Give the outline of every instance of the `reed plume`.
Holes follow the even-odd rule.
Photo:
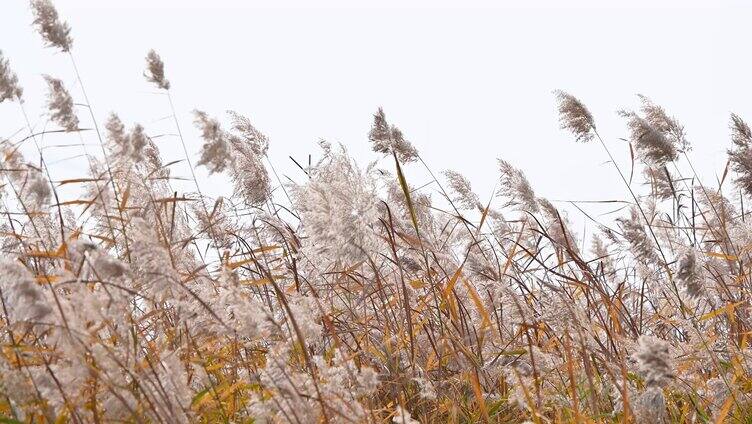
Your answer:
[[[410,142],[405,139],[401,130],[387,122],[385,114],[382,108],[379,108],[373,118],[373,124],[368,136],[372,144],[372,149],[376,152],[388,154],[395,153],[401,162],[411,162],[417,160],[418,156],[418,152]]]
[[[67,131],[77,131],[79,124],[79,120],[74,109],[74,105],[72,97],[65,87],[62,81],[48,75],[43,75],[48,85],[48,106],[51,120]]]
[[[730,128],[732,133],[731,137],[734,147],[728,150],[729,159],[737,176],[735,182],[746,194],[752,194],[752,150],[749,149],[752,145],[752,132],[744,120],[736,114],[731,114]]]
[[[554,91],[554,93],[558,101],[558,106],[561,128],[568,130],[574,135],[577,141],[582,142],[588,142],[594,137],[595,127],[594,119],[589,111],[579,99],[561,90]]]
[[[703,185],[691,166],[689,136],[681,123],[642,95],[638,111],[622,112],[642,172],[623,173],[607,144],[609,137],[578,98],[556,91],[560,124],[578,140],[602,143],[631,197],[607,199],[607,213],[593,213],[591,202],[539,196],[522,170],[500,159],[494,193],[473,190],[482,187],[456,171],[445,171],[440,182],[401,131],[378,109],[367,138],[376,154],[363,166],[342,146],[320,140],[321,149],[302,162],[290,151],[294,171],[277,173],[271,153],[287,148],[272,142],[251,118],[233,110],[217,117],[195,110],[193,131],[183,137],[160,56],[150,50],[144,76],[168,101],[196,191],[183,188],[184,170],[174,171],[170,134],[158,133],[158,117],[143,126],[111,113],[102,129],[103,158],[87,154],[75,107],[88,107],[96,133],[98,122],[82,89],[85,105],[77,105],[60,80],[47,76],[47,108],[39,112],[55,124],[36,132],[30,119],[23,120],[31,134],[17,133],[0,140],[0,422],[27,423],[183,423],[241,422],[350,424],[429,423],[741,422],[752,414],[749,350],[749,248],[752,244],[747,198],[752,194],[752,132],[740,117],[732,114],[728,170],[741,192],[731,192],[722,182]],[[33,0],[35,24],[48,45],[69,53],[70,31],[48,0]],[[0,101],[20,99],[23,94],[6,58],[0,56]],[[212,176],[216,197],[201,193],[192,158]],[[64,166],[83,155],[87,166],[47,167],[50,148],[81,153],[54,159]],[[49,134],[50,141],[28,156],[30,145]],[[203,140],[196,152],[189,151],[191,140]]]
[[[8,59],[4,57],[2,50],[0,50],[0,104],[6,100],[21,99],[23,94],[23,89],[18,84],[18,79],[15,73],[10,68]]]
[[[160,56],[152,49],[148,53],[146,58],[147,68],[144,74],[148,82],[154,83],[158,87],[165,90],[170,90],[170,82],[165,78],[164,69],[164,64]]]
[[[73,39],[70,35],[71,30],[67,23],[60,20],[56,9],[50,0],[30,0],[31,7],[34,17],[33,23],[37,28],[37,30],[44,40],[45,44],[49,47],[54,47],[59,49],[64,52],[69,52],[72,46]]]

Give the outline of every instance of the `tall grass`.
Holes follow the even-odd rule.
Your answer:
[[[302,168],[304,181],[281,183],[266,157],[269,141],[246,117],[231,111],[224,120],[196,110],[194,124],[204,138],[200,152],[190,152],[173,105],[163,61],[153,50],[147,54],[145,80],[166,92],[196,192],[181,192],[152,135],[140,124],[128,129],[114,113],[101,126],[87,98],[78,104],[62,82],[49,75],[48,124],[36,132],[27,118],[24,131],[2,139],[0,250],[0,422],[61,423],[287,422],[294,423],[415,423],[750,422],[750,252],[752,233],[743,200],[752,193],[752,132],[740,116],[732,115],[728,170],[716,188],[696,184],[683,125],[644,96],[640,110],[619,112],[627,121],[633,168],[644,170],[641,185],[619,167],[587,106],[568,93],[556,92],[562,127],[581,143],[598,143],[629,193],[616,221],[599,223],[597,232],[583,240],[554,203],[537,195],[522,171],[500,159],[497,190],[492,199],[481,199],[460,172],[446,171],[438,179],[405,136],[379,108],[367,138],[381,159],[361,169],[344,148],[321,141],[321,160]],[[77,138],[84,132],[77,113],[87,108],[103,155],[89,155],[79,178],[55,180],[36,138],[54,132]],[[34,24],[48,46],[74,56],[71,31],[48,0],[33,0]],[[192,164],[226,176],[234,192],[224,199],[204,195]],[[23,92],[8,60],[0,55],[0,101],[23,104]],[[422,168],[431,178],[434,200],[425,186],[412,187],[404,174],[405,167]],[[733,201],[723,195],[733,182],[741,192]],[[75,197],[61,198],[60,187],[74,188]]]

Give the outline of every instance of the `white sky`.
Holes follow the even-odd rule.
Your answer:
[[[571,135],[559,129],[552,89],[565,89],[580,98],[592,111],[600,132],[625,167],[628,161],[625,124],[615,113],[616,109],[637,107],[636,93],[646,94],[685,124],[694,147],[693,162],[706,183],[712,184],[725,166],[725,151],[729,146],[728,114],[733,111],[752,121],[750,41],[751,9],[739,1],[577,1],[555,7],[566,2],[414,1],[357,2],[353,1],[109,0],[55,0],[59,13],[72,26],[73,51],[100,124],[110,110],[118,112],[125,123],[142,122],[151,135],[176,132],[170,122],[161,119],[169,114],[167,100],[142,79],[145,53],[152,47],[162,55],[181,123],[190,149],[197,153],[201,143],[189,112],[196,107],[216,116],[231,108],[248,116],[271,139],[271,158],[281,172],[301,180],[287,155],[304,162],[309,154],[318,155],[317,139],[343,143],[362,164],[377,158],[366,141],[373,111],[382,105],[390,121],[400,127],[435,172],[450,168],[466,174],[483,200],[488,198],[498,177],[496,157],[504,158],[524,170],[539,196],[563,200],[626,199],[625,191],[599,145],[575,144]],[[83,102],[67,56],[45,47],[30,25],[32,19],[26,0],[0,0],[0,45],[26,92],[26,104],[36,126],[44,125],[44,72],[64,80],[77,101]],[[8,137],[24,125],[16,104],[0,104],[0,135]],[[57,162],[57,175],[83,176],[86,170],[81,161]],[[166,160],[182,158],[175,138],[159,138]],[[412,185],[422,185],[426,177],[413,165]],[[66,143],[60,135],[46,138],[45,145]],[[82,126],[90,124],[81,108]],[[94,143],[93,133],[85,135],[88,142]]]

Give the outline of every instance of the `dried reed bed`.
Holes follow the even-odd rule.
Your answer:
[[[588,250],[554,203],[537,196],[522,171],[500,159],[498,189],[492,199],[481,199],[461,174],[450,170],[433,180],[434,198],[407,182],[402,167],[421,167],[433,175],[404,134],[378,109],[368,139],[385,160],[360,169],[343,148],[321,142],[322,159],[304,168],[303,182],[281,184],[266,159],[268,140],[246,117],[231,111],[223,122],[199,110],[193,115],[204,142],[197,159],[189,151],[173,108],[172,115],[196,192],[176,191],[175,179],[148,130],[137,124],[128,129],[115,113],[99,124],[84,90],[77,104],[61,79],[44,76],[49,89],[47,129],[35,132],[27,119],[28,131],[2,140],[2,203],[0,281],[0,422],[147,423],[200,422],[380,423],[747,422],[751,413],[749,265],[752,232],[742,199],[752,194],[752,132],[742,118],[732,114],[728,171],[717,188],[695,185],[696,175],[681,176],[679,162],[690,164],[684,127],[663,109],[642,96],[640,110],[619,112],[627,122],[634,167],[644,170],[642,186],[618,167],[589,110],[569,93],[556,92],[562,126],[579,142],[599,144],[630,194],[617,221],[601,225]],[[102,154],[89,154],[80,178],[58,181],[50,172],[37,139],[47,133],[82,134],[81,118],[91,123],[86,136],[96,137]],[[48,0],[33,0],[34,25],[47,46],[70,55],[79,86],[86,90],[75,66],[71,31]],[[213,173],[226,174],[234,195],[214,200],[203,194],[192,163]],[[0,102],[16,102],[24,113],[23,92],[7,58],[0,56]],[[145,80],[171,96],[161,57],[152,50],[147,56]],[[722,192],[733,183],[744,195],[731,202]],[[61,199],[60,189],[73,186],[81,196]]]

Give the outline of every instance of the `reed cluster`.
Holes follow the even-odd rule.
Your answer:
[[[163,160],[155,135],[142,125],[126,126],[114,112],[100,125],[85,94],[78,100],[60,79],[44,75],[49,93],[44,131],[28,129],[1,140],[0,173],[0,422],[59,423],[420,423],[747,422],[752,414],[752,352],[749,348],[752,228],[743,202],[752,192],[752,132],[740,116],[732,115],[728,176],[715,187],[699,185],[697,175],[682,176],[679,163],[688,160],[690,147],[683,125],[644,96],[638,111],[623,111],[636,168],[644,170],[642,186],[617,166],[593,116],[578,98],[556,91],[562,126],[577,142],[599,144],[632,197],[623,200],[620,216],[583,240],[556,203],[538,196],[522,171],[500,158],[497,189],[491,199],[477,195],[464,175],[451,170],[432,178],[430,186],[413,187],[402,168],[421,167],[434,176],[406,135],[379,108],[365,134],[379,160],[360,167],[343,147],[320,141],[320,160],[302,167],[300,182],[281,182],[267,158],[269,139],[245,116],[231,111],[224,119],[196,110],[194,124],[204,142],[199,152],[189,152],[178,118],[172,114],[196,191],[177,191],[171,163]],[[60,180],[51,174],[36,139],[51,132],[61,137],[95,136],[102,154],[90,152],[80,178]],[[75,57],[71,31],[49,0],[33,0],[34,25],[47,46]],[[23,105],[23,93],[9,59],[0,55],[0,101]],[[233,194],[219,199],[204,195],[194,167],[225,175]],[[172,89],[161,56],[151,50],[146,57],[145,80],[169,96]],[[77,198],[60,198],[60,187],[76,187]]]

